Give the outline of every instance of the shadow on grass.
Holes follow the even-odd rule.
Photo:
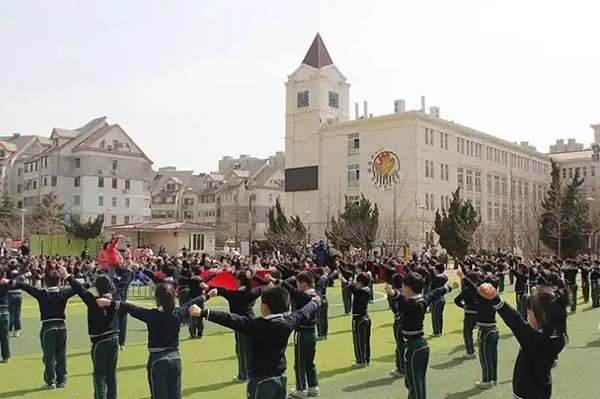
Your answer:
[[[40,388],[33,388],[31,389],[26,389],[7,392],[0,393],[0,398],[4,399],[7,398],[11,398],[20,397],[37,392],[39,392],[43,390]]]
[[[468,390],[454,393],[450,393],[445,396],[444,399],[464,399],[473,397],[478,395],[482,393],[484,390],[475,387]]]
[[[370,361],[381,363],[386,363],[395,362],[396,357],[395,353],[394,353],[387,355],[376,358],[374,358]]]
[[[397,380],[402,381],[398,379],[393,377],[387,377],[381,379],[369,381],[364,383],[352,386],[347,387],[342,389],[342,391],[347,392],[355,392],[372,388],[379,387],[387,385],[390,385]]]
[[[583,308],[582,312],[586,312],[594,310],[600,310],[600,308],[588,307],[584,309]]]
[[[460,365],[466,361],[472,359],[468,359],[463,357],[455,357],[451,359],[450,360],[443,363],[437,364],[431,366],[432,369],[441,370],[450,369],[452,368]]]
[[[126,366],[119,366],[117,369],[117,373],[140,370],[141,369],[145,369],[147,365],[144,363],[145,364],[141,364]],[[69,378],[82,377],[90,376],[94,373],[91,372],[87,373],[73,374],[69,374]]]
[[[323,379],[331,378],[332,377],[350,372],[354,370],[354,368],[350,366],[329,370],[324,371],[318,373],[318,377],[320,380]]]
[[[465,350],[465,346],[463,345],[458,345],[449,352],[448,355],[452,355],[454,354]]]
[[[234,355],[229,357],[216,359],[209,359],[196,361],[195,363],[211,363],[216,362],[227,361],[236,360],[237,358],[238,357]]]
[[[394,324],[395,323],[386,323],[388,324],[384,324],[377,327],[374,329],[377,329],[392,328]]]
[[[328,333],[328,336],[340,335],[349,333],[353,333],[352,332],[351,328],[350,330],[342,330],[331,332]]]
[[[194,387],[183,389],[181,393],[183,398],[184,397],[190,396],[198,393],[209,392],[218,390],[223,389],[235,385],[239,385],[238,383],[231,381],[227,381],[225,382],[215,383],[198,387]]]

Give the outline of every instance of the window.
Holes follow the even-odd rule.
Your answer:
[[[297,93],[297,108],[304,108],[309,106],[309,91],[302,91]]]
[[[104,186],[104,177],[98,177],[98,187],[103,188]]]
[[[523,184],[523,188],[524,198],[525,200],[529,200],[529,182],[524,182]]]
[[[43,167],[48,167],[49,161],[48,157],[44,157],[43,159],[42,157],[42,163]]]
[[[487,220],[489,221],[493,221],[493,214],[492,205],[492,201],[487,201]]]
[[[494,177],[494,194],[496,195],[500,195],[500,176],[496,175]]]
[[[113,140],[112,143],[113,150],[114,149],[116,150],[117,149],[119,144],[118,140]],[[114,165],[114,160],[113,163]]]
[[[429,145],[429,128],[425,128],[425,145]]]
[[[112,170],[117,170],[118,168],[118,162],[117,160],[113,160],[112,163]]]
[[[44,187],[48,185],[48,176],[43,176],[42,179],[42,184],[40,184]]]
[[[425,161],[425,177],[434,178],[434,165],[433,161]]]
[[[21,193],[22,191],[23,186],[20,184],[18,184],[17,187],[17,193]]]
[[[125,198],[125,207],[130,207],[130,198]]]
[[[348,186],[358,186],[359,184],[360,175],[359,166],[358,164],[348,165]]]
[[[117,223],[117,216],[115,215],[111,215],[111,219],[110,221],[111,225],[116,225]]]
[[[348,139],[347,143],[348,149],[348,155],[355,155],[359,154],[360,142],[359,137],[359,133],[353,133],[348,135]]]
[[[440,132],[440,148],[448,150],[448,134],[446,133]]]
[[[503,202],[502,205],[502,217],[505,221],[506,220],[508,216],[508,212],[507,209],[508,207],[506,202]]]
[[[446,164],[440,164],[440,176],[442,180],[449,181],[448,165]]]
[[[112,187],[113,189],[117,189],[118,187],[118,179],[114,178],[112,180]]]
[[[125,189],[130,190],[131,188],[131,180],[127,179],[125,181]]]
[[[591,177],[595,177],[595,165],[591,165],[590,168]]]
[[[481,172],[477,171],[475,173],[475,191],[477,192],[481,192]]]
[[[469,191],[473,191],[473,171],[471,170],[467,170],[466,173],[466,182],[467,190]]]
[[[587,166],[583,166],[582,168],[583,172],[583,177],[587,177]]]
[[[268,203],[271,204],[272,204],[273,200],[273,194],[269,193],[268,196]]]
[[[124,224],[129,224],[130,222],[130,216],[124,216]]]
[[[425,162],[425,177],[429,179],[430,173],[429,161],[427,159]]]
[[[189,237],[188,248],[192,251],[203,251],[205,248],[204,244],[205,238],[204,234],[190,234]]]
[[[104,149],[106,146],[105,140],[102,140],[99,144],[99,148]]]
[[[425,196],[425,208],[428,210],[430,210],[430,197],[428,193],[426,193]]]
[[[80,179],[82,178],[78,177],[75,177],[74,180],[74,187],[80,187],[80,182],[81,184]]]
[[[73,199],[74,199],[73,204],[76,206],[80,205],[80,197],[79,195],[75,195]]]
[[[2,149],[1,151],[0,149],[0,158],[5,158],[6,156],[6,150]]]
[[[256,194],[251,194],[250,197],[250,201],[256,201]]]
[[[339,109],[339,94],[335,92],[329,91],[328,94],[328,101],[329,107],[337,109]]]
[[[573,178],[573,169],[574,168],[570,167],[568,169],[568,176],[569,178]]]
[[[480,198],[476,198],[475,201],[475,209],[478,215],[481,216],[481,200]]]
[[[461,189],[464,189],[464,169],[462,168],[457,168],[457,178],[458,184]]]
[[[81,158],[75,158],[74,160],[74,164],[75,168],[80,168],[81,166]]]
[[[112,197],[112,202],[111,200],[112,207],[116,207],[117,205],[117,197]]]
[[[506,196],[507,194],[507,179],[506,177],[502,177],[501,180],[501,192],[503,196]]]
[[[53,187],[57,186],[57,176],[51,176],[51,183],[50,183]]]
[[[52,145],[54,148],[59,147],[59,139],[57,138],[53,138],[52,143]]]
[[[99,196],[98,199],[98,206],[104,206],[104,200],[103,196]]]

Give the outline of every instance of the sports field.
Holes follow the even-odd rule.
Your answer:
[[[394,364],[394,345],[392,331],[392,316],[382,291],[383,286],[377,286],[376,303],[370,307],[373,322],[371,368],[355,370],[349,366],[354,362],[349,318],[342,315],[340,292],[338,286],[327,290],[330,301],[330,339],[318,343],[317,362],[322,398],[340,398],[352,395],[369,398],[406,398],[405,380],[390,378],[389,373]],[[36,398],[80,399],[93,397],[85,307],[76,297],[71,300],[68,309],[68,385],[66,389],[51,391],[39,391],[42,380],[42,366],[39,345],[39,322],[37,304],[24,293],[23,330],[20,338],[11,339],[12,358],[9,364],[0,364],[0,398]],[[478,360],[463,360],[462,313],[452,302],[456,292],[448,294],[445,316],[444,337],[429,340],[431,352],[428,374],[428,399],[462,399],[476,396],[489,399],[512,398],[510,379],[518,346],[507,329],[500,320],[499,375],[499,386],[492,390],[482,392],[472,386],[480,376]],[[187,340],[187,330],[182,329],[180,350],[183,358],[183,396],[187,398],[245,398],[245,386],[230,382],[236,373],[233,334],[208,322],[203,340]],[[600,357],[599,309],[591,309],[590,304],[581,304],[577,313],[569,317],[570,342],[560,358],[558,366],[554,371],[554,399],[596,399],[600,397],[600,381],[597,376]],[[144,325],[130,318],[127,346],[119,357],[119,397],[129,399],[149,398],[149,392],[146,380],[146,333]],[[288,352],[288,388],[293,387],[293,351],[290,345]],[[208,303],[208,308],[222,308],[227,305],[221,298],[215,298]],[[134,302],[151,306],[152,301],[130,298]],[[431,325],[429,315],[426,320],[426,333],[430,335]],[[505,297],[512,302],[514,296],[510,287]]]

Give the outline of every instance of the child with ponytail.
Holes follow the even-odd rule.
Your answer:
[[[527,320],[523,319],[517,311],[499,297],[496,288],[489,284],[482,284],[478,289],[479,294],[484,298],[490,301],[506,324],[512,331],[520,345],[520,349],[515,364],[513,374],[513,394],[515,398],[526,399],[550,399],[552,394],[552,385],[551,370],[559,354],[565,346],[568,338],[567,333],[567,307],[570,301],[568,292],[564,289],[547,286],[538,286],[528,298],[526,304]]]

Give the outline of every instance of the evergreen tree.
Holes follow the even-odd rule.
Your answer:
[[[306,243],[308,230],[298,215],[287,218],[284,213],[279,200],[277,198],[275,206],[270,209],[268,213],[269,227],[265,234],[265,239],[273,250],[278,250],[283,254],[296,255],[294,256],[301,257],[304,251],[304,247]]]
[[[379,240],[380,231],[379,226],[379,210],[377,204],[373,204],[361,194],[360,199],[356,202],[351,202],[346,199],[344,212],[339,215],[338,219],[332,216],[331,226],[326,235],[328,239],[336,249],[343,251],[347,250],[351,247],[364,249],[367,253],[371,252]]]
[[[31,216],[32,226],[30,233],[44,235],[62,235],[66,232],[63,223],[64,217],[64,204],[59,203],[58,200],[57,194],[51,193],[41,197],[39,202],[34,209]]]
[[[13,199],[9,194],[5,192],[2,195],[0,199],[0,239],[4,238],[19,239],[21,232],[20,227],[20,221],[18,217],[18,212]]]
[[[90,239],[94,239],[101,235],[103,227],[104,221],[104,215],[102,214],[93,219],[91,218],[86,222],[81,223],[76,220],[72,220],[70,225],[65,225],[65,229],[68,234],[73,237],[77,238],[84,239],[86,246]]]
[[[560,174],[561,169],[560,165],[552,159],[551,182],[546,197],[542,204],[543,211],[540,216],[540,237],[543,243],[559,256],[573,257],[580,251],[586,247],[586,233],[589,221],[587,216],[588,208],[586,204],[580,201],[579,190],[584,181],[579,175],[577,168],[573,179],[567,186],[563,186]]]
[[[478,215],[474,207],[468,202],[460,199],[460,187],[452,195],[452,200],[448,208],[440,213],[439,208],[436,212],[434,231],[438,234],[440,246],[446,250],[449,256],[461,259],[465,257],[472,242],[473,236],[481,221],[480,215]]]

